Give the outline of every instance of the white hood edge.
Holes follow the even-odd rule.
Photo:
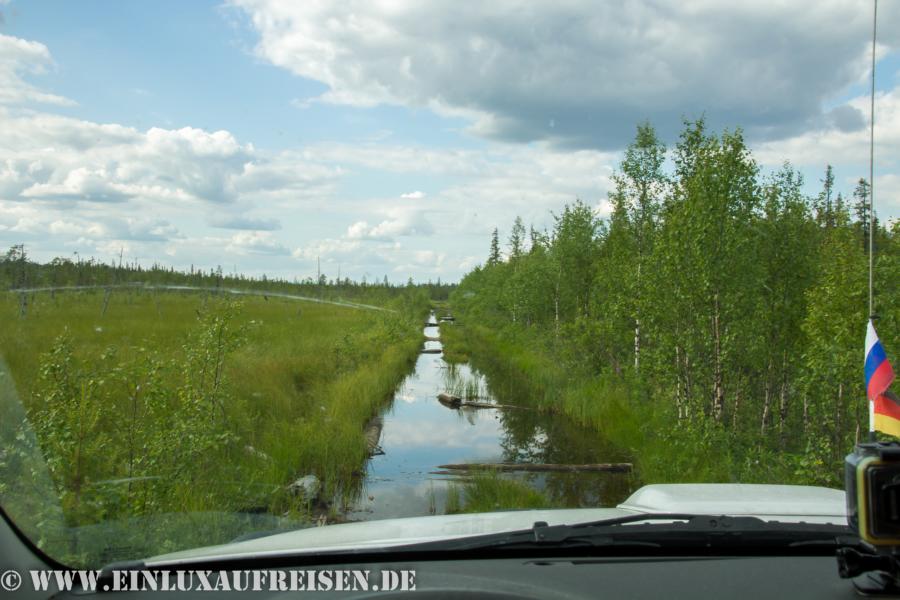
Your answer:
[[[844,492],[823,487],[749,484],[658,484],[643,487],[615,508],[547,509],[400,518],[313,527],[244,541],[188,550],[154,557],[143,562],[149,567],[161,564],[185,564],[203,560],[274,556],[383,548],[526,529],[543,520],[550,525],[579,523],[637,514],[674,513],[755,516],[769,521],[846,524]]]

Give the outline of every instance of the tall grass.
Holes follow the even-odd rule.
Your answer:
[[[445,510],[446,514],[488,512],[502,510],[519,509],[556,508],[560,506],[553,503],[548,497],[531,487],[527,483],[507,477],[495,472],[479,472],[464,482],[451,484],[448,490]]]
[[[412,366],[421,343],[420,324],[427,305],[412,305],[407,313],[385,313],[274,298],[248,297],[238,301],[205,293],[126,291],[95,291],[33,295],[26,315],[21,317],[17,297],[0,295],[0,357],[6,362],[52,474],[67,525],[81,527],[114,519],[188,512],[218,514],[237,511],[261,512],[304,519],[313,511],[340,511],[331,498],[353,498],[366,457],[363,424],[391,399],[392,392]],[[315,501],[292,494],[287,485],[298,476],[313,474],[323,482],[323,491]],[[155,552],[228,540],[186,536],[151,549]],[[70,552],[66,557],[76,564],[93,564],[97,554]],[[232,535],[237,525],[224,528],[205,527],[200,530]]]
[[[442,378],[445,391],[450,394],[466,400],[482,400],[489,399],[490,395],[486,383],[478,373],[464,373],[457,367],[456,363],[451,363],[443,372]]]
[[[455,323],[443,323],[441,326],[441,339],[443,347],[442,359],[450,365],[469,362],[470,352],[468,346],[468,340],[464,329],[459,326]]]

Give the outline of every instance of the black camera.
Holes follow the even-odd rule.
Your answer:
[[[840,576],[846,578],[852,578],[858,591],[864,594],[900,594],[900,442],[871,442],[857,445],[854,452],[845,457],[845,483],[848,525],[858,537],[858,542],[848,544],[838,549],[837,556]]]
[[[848,524],[859,536],[862,541],[877,548],[900,548],[900,442],[872,442],[857,445],[856,450],[845,458],[845,482]]]

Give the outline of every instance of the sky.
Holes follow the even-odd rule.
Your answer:
[[[505,238],[516,215],[539,229],[552,227],[552,213],[578,198],[608,216],[613,173],[639,122],[649,121],[672,148],[685,119],[704,117],[713,130],[742,128],[763,173],[789,162],[804,174],[808,194],[818,193],[826,164],[834,165],[838,190],[849,196],[859,177],[867,177],[872,0],[800,1],[635,0],[603,3],[587,0],[523,3],[516,0],[481,2],[378,0],[82,1],[0,0],[0,248],[22,243],[35,259],[79,256],[204,268],[295,279],[315,276],[318,263],[328,278],[454,281],[485,259],[494,227]],[[883,220],[900,217],[900,0],[880,1],[876,80],[875,210]]]

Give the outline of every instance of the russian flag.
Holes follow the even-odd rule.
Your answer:
[[[866,390],[870,408],[870,429],[884,432],[896,436],[900,436],[900,406],[892,399],[885,395],[895,376],[891,365],[888,360],[884,349],[870,320],[867,327],[865,361],[865,370]]]

